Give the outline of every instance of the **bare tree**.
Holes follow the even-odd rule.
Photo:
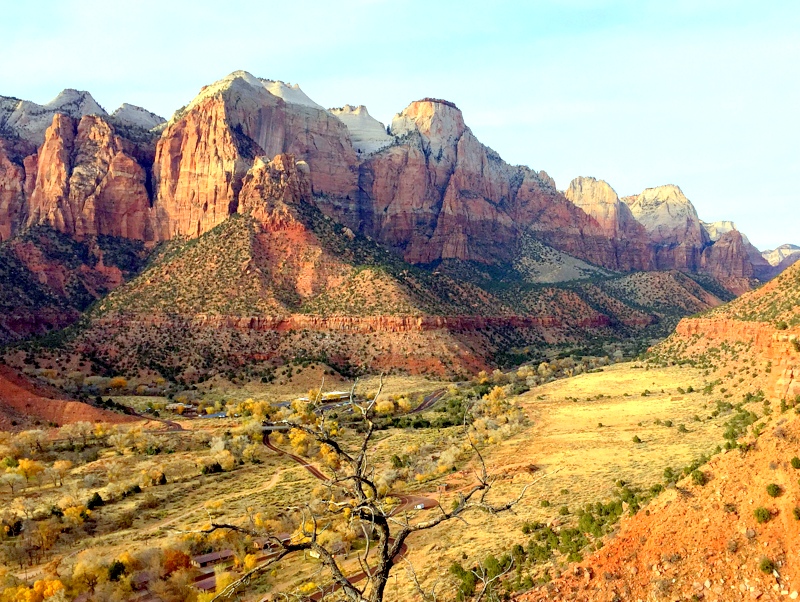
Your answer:
[[[291,415],[266,421],[264,425],[264,443],[274,449],[269,440],[270,431],[287,430],[291,438],[306,437],[312,439],[319,456],[326,458],[327,472],[308,467],[323,483],[325,495],[314,502],[284,509],[293,518],[296,528],[292,538],[279,538],[275,527],[266,527],[251,519],[246,525],[213,522],[203,533],[225,530],[234,531],[248,537],[268,539],[270,552],[265,560],[219,592],[213,601],[230,598],[277,562],[292,554],[307,553],[320,560],[330,574],[330,584],[319,588],[313,599],[320,599],[333,592],[353,602],[378,602],[382,600],[393,568],[403,560],[407,539],[412,534],[433,529],[449,521],[462,520],[468,512],[502,513],[509,510],[522,499],[527,486],[512,500],[493,505],[487,498],[493,484],[478,448],[470,441],[477,463],[476,482],[470,489],[457,495],[449,510],[438,503],[422,516],[414,510],[420,499],[393,493],[382,497],[376,484],[376,467],[369,454],[370,446],[375,430],[375,407],[383,387],[383,378],[373,399],[358,401],[352,388],[348,407],[351,413],[348,433],[359,433],[358,437],[343,437],[344,430],[321,409],[319,396],[305,407],[294,406]],[[355,575],[345,575],[330,533],[343,528],[358,531],[365,541],[365,550],[357,555],[362,571]],[[465,419],[465,437],[469,436]]]

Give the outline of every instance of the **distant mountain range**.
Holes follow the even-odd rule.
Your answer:
[[[399,369],[417,369],[401,355],[414,354],[419,367],[444,372],[471,368],[546,342],[584,342],[597,336],[616,340],[719,303],[773,277],[800,255],[800,249],[788,245],[763,256],[731,222],[704,223],[677,185],[658,186],[622,200],[604,180],[577,177],[563,193],[545,172],[508,164],[474,137],[454,103],[429,97],[412,103],[384,127],[362,106],[325,110],[295,86],[238,72],[208,86],[168,120],[127,103],[110,115],[87,93],[67,89],[47,106],[0,96],[0,278],[15,280],[0,296],[0,338],[9,341],[73,323],[86,309],[96,337],[78,336],[86,353],[99,353],[107,363],[126,353],[101,347],[98,324],[114,324],[115,337],[131,331],[132,324],[175,331],[189,324],[254,333],[369,332],[387,336],[384,364]],[[364,367],[377,360],[349,345],[339,351],[325,348],[326,357]],[[275,357],[298,355],[291,334],[267,345]],[[225,366],[246,363],[252,346],[243,343],[224,359]],[[395,335],[425,332],[421,355]],[[126,366],[141,368],[143,359],[128,357]],[[433,336],[442,338],[442,350],[429,347]]]

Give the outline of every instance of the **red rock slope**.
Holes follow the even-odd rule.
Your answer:
[[[0,365],[0,430],[19,430],[33,426],[35,422],[53,423],[60,425],[81,421],[116,423],[132,422],[138,420],[137,418],[99,409],[84,403],[59,398],[59,392],[34,384],[22,375],[6,366]]]

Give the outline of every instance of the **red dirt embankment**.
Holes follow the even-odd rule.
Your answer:
[[[533,602],[568,600],[585,601],[651,601],[696,600],[717,601],[798,599],[800,588],[800,522],[794,515],[800,497],[799,470],[792,468],[790,461],[800,450],[800,419],[793,412],[773,417],[773,427],[756,440],[754,449],[743,454],[736,450],[715,457],[701,469],[709,480],[705,486],[696,485],[686,478],[673,490],[668,490],[634,517],[623,520],[619,535],[609,540],[606,546],[550,584],[521,596],[519,600]],[[756,520],[754,510],[760,506],[769,510],[772,518],[764,524]],[[782,493],[774,498],[767,494],[767,484],[779,484]],[[761,570],[763,558],[774,562],[774,572]]]
[[[55,423],[59,425],[82,421],[116,423],[134,422],[138,418],[100,409],[81,402],[62,399],[57,391],[34,383],[9,367],[0,365],[0,430],[22,430],[33,425],[35,421]]]

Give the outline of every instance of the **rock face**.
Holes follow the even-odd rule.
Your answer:
[[[520,238],[529,234],[563,252],[614,271],[676,269],[740,281],[774,274],[745,238],[736,238],[733,223],[702,224],[693,206],[676,185],[653,188],[621,201],[609,184],[593,178],[577,178],[563,195],[546,173],[508,164],[474,137],[454,103],[429,98],[414,102],[393,118],[389,134],[362,106],[325,110],[295,85],[260,79],[240,70],[202,89],[196,98],[164,125],[161,117],[127,103],[109,116],[87,93],[68,90],[46,106],[0,97],[0,130],[8,136],[0,141],[0,240],[8,239],[28,225],[47,224],[76,237],[107,234],[148,241],[201,236],[239,211],[269,214],[274,208],[251,205],[277,172],[301,171],[310,201],[329,217],[384,244],[409,263],[430,264],[449,259],[493,264],[511,262],[521,253]],[[300,163],[275,165],[259,157],[274,157],[290,153]]]
[[[762,255],[769,264],[773,266],[778,266],[786,260],[792,257],[800,256],[800,246],[790,244],[786,244],[780,246],[773,250],[768,250],[763,252]]]
[[[696,272],[700,266],[700,259],[702,251],[711,241],[700,221],[694,207],[677,185],[666,185],[647,189],[638,196],[625,199],[637,221],[644,226],[655,248],[655,268],[660,269],[675,269]]]
[[[350,135],[353,146],[359,156],[373,153],[393,143],[394,138],[388,134],[384,125],[370,115],[364,105],[354,107],[346,104],[344,107],[329,109],[329,113],[336,116],[345,124]]]
[[[737,294],[742,294],[751,288],[750,282],[755,276],[755,270],[747,251],[748,243],[740,232],[732,230],[722,235],[714,244],[706,248],[701,256],[699,271],[715,278],[733,292]]]
[[[751,273],[747,278],[756,278],[763,281],[769,280],[779,272],[771,266],[758,249],[751,244],[747,236],[740,232],[733,221],[726,220],[709,223],[705,222],[700,222],[716,247],[721,241],[723,246],[731,246],[732,241],[737,249],[738,256],[734,257],[730,256],[730,249],[723,252],[721,248],[712,254],[716,257],[705,259],[706,272],[711,274],[723,272],[734,278],[741,277],[741,271],[737,264],[751,263],[751,267],[744,270]],[[714,264],[716,258],[720,258],[728,256],[731,262],[731,269],[726,271],[724,266]],[[735,231],[741,236],[741,242],[731,237],[724,241],[725,236]]]
[[[39,153],[35,184],[29,200],[27,225],[46,224],[79,239],[89,235],[108,235],[140,240],[151,238],[150,205],[146,185],[147,176],[143,167],[125,151],[123,142],[104,119],[96,116],[85,116],[79,122],[62,114],[56,114]]]
[[[729,220],[721,220],[723,221],[709,222],[700,221],[702,226],[708,234],[711,241],[715,242],[721,238],[721,236],[734,230],[738,230],[734,222]]]
[[[0,138],[0,242],[7,240],[20,229],[25,220],[27,208],[26,203],[26,172],[25,159],[35,152],[35,148],[21,139],[11,140]],[[31,157],[27,161],[31,170],[35,169],[35,157]]]
[[[311,183],[315,193],[333,195],[345,198],[354,196],[356,191],[356,157],[345,126],[340,120],[310,103],[300,90],[266,80],[262,81],[245,72],[237,72],[207,88],[178,116],[168,125],[157,145],[154,172],[157,186],[156,213],[159,237],[164,239],[176,236],[198,236],[219,224],[236,211],[242,179],[257,156],[290,153],[307,162],[310,168]],[[291,102],[271,93],[270,89],[286,96]]]
[[[281,154],[270,161],[263,157],[257,158],[253,166],[248,172],[244,179],[238,207],[238,213],[252,216],[260,223],[273,229],[296,222],[291,213],[291,208],[302,202],[310,202],[312,196],[308,165],[304,162],[297,163],[291,155]]]
[[[644,226],[637,221],[627,204],[621,202],[617,194],[607,182],[590,177],[580,177],[573,179],[564,196],[597,221],[606,236],[611,239],[618,239],[633,260],[632,265],[635,269],[646,270],[653,269],[654,259],[652,250],[649,245],[648,234]]]
[[[508,261],[515,251],[515,242],[519,233],[530,230],[538,237],[559,249],[607,267],[620,268],[614,241],[606,238],[597,222],[566,200],[546,173],[508,165],[493,151],[480,143],[466,126],[461,112],[451,103],[435,99],[425,99],[413,103],[393,119],[391,130],[398,142],[366,158],[359,168],[359,219],[348,224],[388,245],[410,263],[429,263],[445,259],[456,259],[489,263]]]

